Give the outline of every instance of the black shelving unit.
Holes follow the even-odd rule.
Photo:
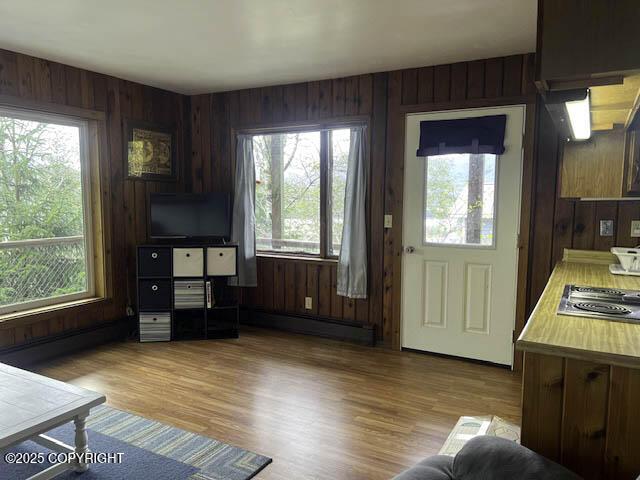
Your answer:
[[[137,251],[138,310],[140,342],[219,338],[237,338],[239,334],[239,308],[236,289],[228,285],[228,279],[237,275],[237,246],[225,244],[198,245],[177,244],[173,245],[139,245]]]

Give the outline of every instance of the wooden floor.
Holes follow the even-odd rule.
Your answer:
[[[436,453],[460,415],[495,414],[513,421],[520,421],[520,376],[504,369],[412,352],[398,352],[267,330],[245,329],[238,340],[219,340],[147,344],[131,342],[111,344],[57,360],[37,369],[40,373],[106,394],[109,405],[208,436],[272,457],[274,461],[256,479],[387,479],[426,456]]]

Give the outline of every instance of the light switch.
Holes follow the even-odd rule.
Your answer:
[[[313,308],[312,305],[312,297],[305,297],[305,309],[310,310]]]
[[[614,224],[613,220],[600,220],[600,236],[607,237],[613,236],[614,232],[613,231],[613,224]]]
[[[640,237],[640,220],[632,220],[631,223],[631,229],[630,236],[633,237]]]
[[[384,228],[392,228],[392,215],[390,214],[385,214],[384,217]]]

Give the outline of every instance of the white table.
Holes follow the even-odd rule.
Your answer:
[[[88,440],[85,428],[85,421],[89,414],[91,408],[103,403],[107,400],[104,395],[0,363],[0,451],[8,452],[10,447],[26,440],[30,440],[56,452],[67,453],[74,452],[81,454],[88,452]],[[71,463],[57,463],[33,476],[29,480],[48,480],[67,470],[86,471],[89,466],[85,463],[75,461]],[[75,448],[45,435],[43,433],[71,421],[75,423]]]

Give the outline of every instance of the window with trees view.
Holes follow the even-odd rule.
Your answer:
[[[80,121],[57,116],[14,110],[0,109],[0,313],[12,312],[81,298],[92,294],[93,284],[91,275],[90,234],[87,203],[87,176],[85,159],[86,125]]]
[[[424,243],[467,245],[472,246],[495,246],[495,208],[496,156],[488,154],[451,154],[425,157]]]
[[[253,152],[256,176],[256,245],[258,250],[285,253],[299,253],[330,257],[339,255],[341,242],[344,210],[344,199],[350,141],[350,128],[337,128],[335,129],[253,135]]]

